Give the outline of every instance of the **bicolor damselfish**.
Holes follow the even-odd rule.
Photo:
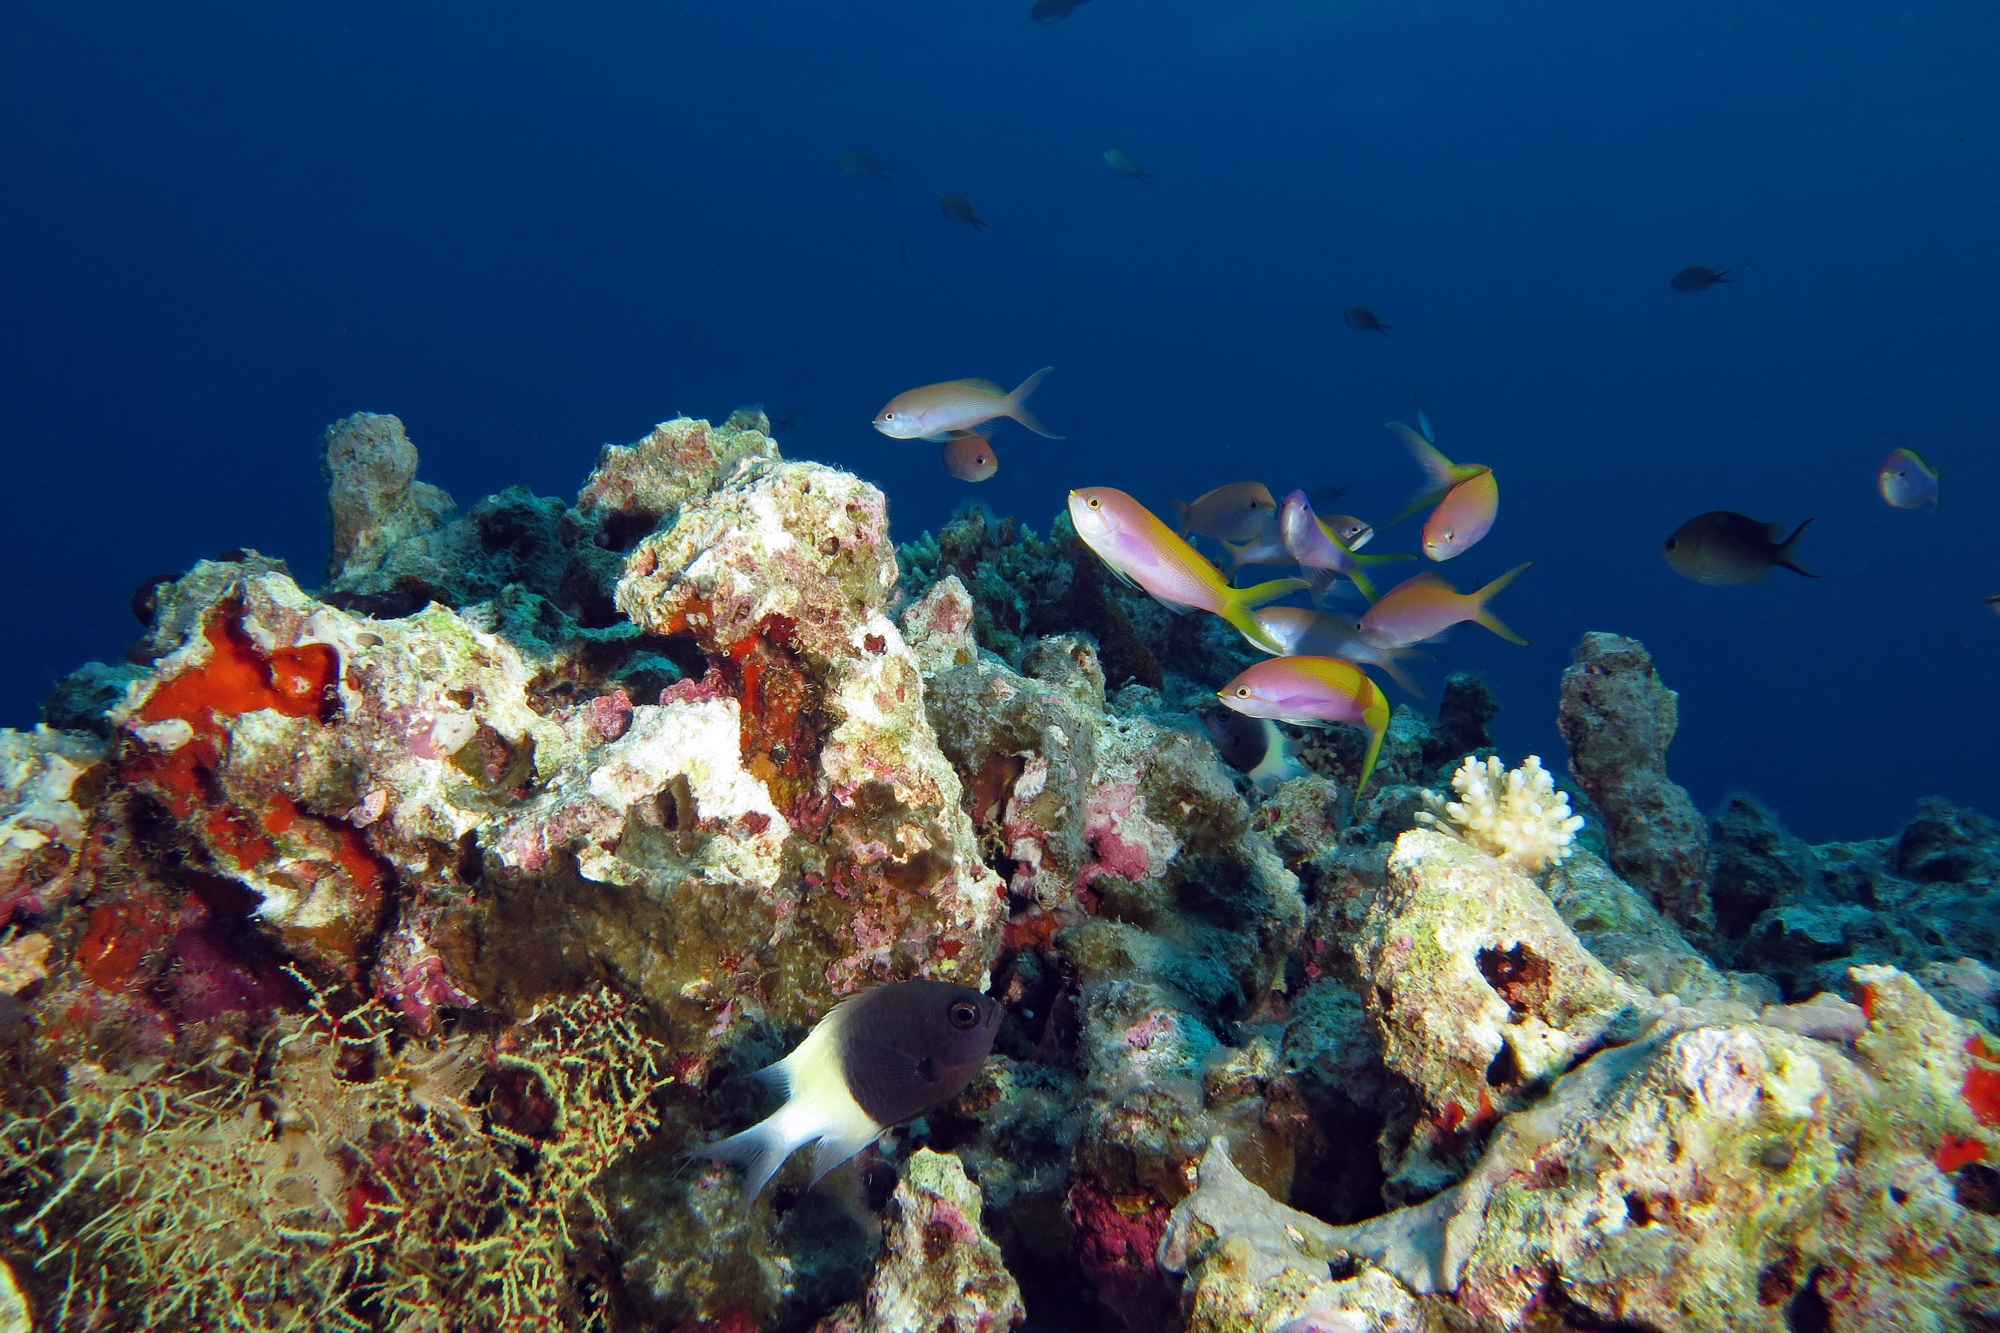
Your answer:
[[[969,988],[941,981],[915,980],[882,986],[849,998],[830,1010],[791,1054],[757,1074],[789,1094],[780,1109],[753,1127],[701,1150],[707,1157],[747,1166],[743,1198],[752,1202],[795,1149],[814,1142],[813,1181],[856,1154],[889,1129],[958,1094],[985,1060],[997,1035],[1002,1009],[996,1001]]]

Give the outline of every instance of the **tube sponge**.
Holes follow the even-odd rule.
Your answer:
[[[1584,825],[1583,817],[1571,815],[1567,795],[1558,791],[1538,757],[1531,754],[1520,768],[1508,772],[1496,756],[1482,762],[1468,755],[1451,780],[1460,800],[1448,804],[1426,792],[1431,811],[1417,813],[1417,818],[1529,873],[1537,873],[1567,857],[1575,832]]]

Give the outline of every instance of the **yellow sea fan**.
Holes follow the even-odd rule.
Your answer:
[[[1521,767],[1508,772],[1497,757],[1482,762],[1467,756],[1451,782],[1460,799],[1448,804],[1427,792],[1424,797],[1432,809],[1415,817],[1529,873],[1537,873],[1567,857],[1575,833],[1586,821],[1570,812],[1567,795],[1556,790],[1552,779],[1537,756],[1530,755]]]

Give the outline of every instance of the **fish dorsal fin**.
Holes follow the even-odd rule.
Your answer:
[[[991,393],[997,396],[1005,396],[1006,392],[998,383],[982,378],[970,378],[951,382],[955,385]]]

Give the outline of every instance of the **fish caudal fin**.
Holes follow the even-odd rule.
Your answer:
[[[1530,641],[1517,633],[1503,623],[1486,608],[1485,603],[1531,566],[1533,562],[1527,562],[1502,575],[1472,594],[1470,598],[1477,606],[1476,614],[1470,618],[1476,623],[1505,639],[1522,646],[1530,646]]]
[[[1384,694],[1364,672],[1362,679],[1372,697],[1363,710],[1363,723],[1371,732],[1355,794],[1357,801],[1367,787],[1380,752],[1390,718],[1390,707]]]
[[[1188,503],[1175,498],[1170,501],[1173,507],[1178,525],[1177,535],[1185,539],[1188,535],[1189,529],[1188,524],[1191,507]]]
[[[1050,439],[1064,438],[1047,430],[1035,415],[1026,408],[1026,401],[1053,367],[1044,367],[1027,378],[1007,397],[1008,409],[1006,414],[1031,431]]]
[[[1428,702],[1428,695],[1397,665],[1395,658],[1424,655],[1413,649],[1382,650],[1376,664],[1402,689],[1419,700]]]
[[[700,1154],[722,1162],[746,1166],[742,1197],[745,1208],[753,1204],[772,1177],[790,1156],[806,1140],[795,1138],[785,1132],[783,1109],[751,1128],[699,1150]]]
[[[1778,547],[1778,558],[1775,563],[1805,577],[1816,578],[1820,576],[1800,566],[1792,559],[1791,551],[1807,526],[1817,519],[1809,518],[1801,523],[1785,541]]]
[[[1346,575],[1371,605],[1379,600],[1379,594],[1365,573],[1359,567],[1346,571]]]
[[[1310,585],[1303,579],[1287,578],[1262,583],[1243,589],[1230,588],[1226,590],[1222,607],[1214,612],[1240,631],[1253,646],[1275,656],[1285,656],[1286,649],[1252,613],[1253,608]]]

